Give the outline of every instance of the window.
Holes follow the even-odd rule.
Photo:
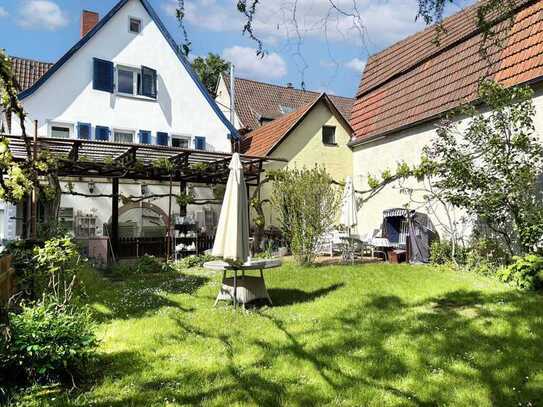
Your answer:
[[[171,142],[172,147],[186,148],[186,149],[190,148],[190,137],[186,136],[172,135]]]
[[[117,85],[117,89],[119,93],[124,93],[132,95],[134,94],[134,76],[135,72],[134,71],[121,68],[118,69]]]
[[[133,131],[119,130],[114,130],[114,141],[116,142],[129,143],[133,143],[134,141],[134,133]]]
[[[140,19],[131,17],[129,19],[129,31],[132,33],[140,33],[141,31],[141,27],[142,23]]]
[[[335,134],[336,126],[323,126],[322,131],[322,140],[324,144],[332,145],[336,145]]]
[[[90,140],[91,136],[91,125],[88,123],[83,123],[79,122],[77,127],[78,131],[78,137],[79,139]]]
[[[121,66],[117,66],[117,93],[125,95],[139,95],[151,98],[156,99],[157,95],[157,72],[153,69],[143,66],[140,68]]]
[[[66,122],[57,122],[49,121],[48,129],[48,133],[50,137],[57,138],[64,138],[64,139],[73,137],[74,131],[74,125],[70,123]]]
[[[70,129],[69,127],[59,126],[53,126],[55,125],[51,126],[51,137],[56,138],[69,138],[70,136]]]
[[[140,130],[139,133],[139,140],[140,144],[150,144],[151,140],[151,131],[144,130]]]
[[[158,145],[167,146],[168,144],[168,133],[164,132],[157,132],[156,144]]]
[[[195,137],[195,149],[200,150],[205,150],[206,148],[206,141],[205,137],[197,137],[199,136]]]
[[[95,131],[95,139],[97,140],[104,141],[108,141],[110,136],[110,130],[108,127],[104,126],[96,126]]]
[[[280,105],[279,108],[282,114],[287,114],[293,112],[295,109],[292,107],[284,105]]]

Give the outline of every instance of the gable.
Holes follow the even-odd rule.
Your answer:
[[[230,136],[237,138],[237,131],[226,118],[200,81],[187,60],[183,55],[155,12],[147,0],[120,0],[98,23],[93,29],[82,38],[44,74],[30,87],[19,94],[19,99],[25,99],[39,91],[53,77],[60,75],[69,62],[84,50],[89,51],[89,47],[95,47],[91,50],[98,56],[98,54],[107,54],[112,61],[116,55],[120,59],[125,51],[123,41],[129,33],[124,28],[125,21],[130,12],[137,9],[144,11],[143,30],[148,26],[154,26],[162,38],[155,44],[156,50],[148,47],[144,50],[151,53],[157,53],[157,51],[168,52],[175,56],[177,63],[170,68],[170,74],[176,70],[183,72],[190,78],[191,86],[198,90],[199,97],[203,99],[215,115],[229,131]],[[118,31],[112,36],[111,24],[116,22],[122,24],[123,29],[126,33]],[[109,34],[108,41],[102,41],[102,47],[97,46],[97,37],[103,37]],[[160,61],[163,55],[158,55],[151,60],[147,54],[147,58],[152,64]],[[127,41],[140,41],[143,46],[144,40],[137,36]],[[141,57],[145,59],[146,55],[142,52]]]
[[[322,121],[322,116],[314,116],[313,112],[322,106],[329,114],[334,117],[346,131],[349,136],[352,132],[352,128],[332,101],[326,94],[322,94],[309,103],[297,110],[260,127],[244,136],[241,143],[242,151],[247,154],[252,155],[269,155],[296,132],[299,127],[304,125],[306,121]],[[316,123],[319,129],[325,123]]]

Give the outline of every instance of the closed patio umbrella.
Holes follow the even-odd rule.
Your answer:
[[[249,248],[248,202],[246,185],[244,179],[243,169],[238,152],[234,153],[229,166],[230,170],[222,205],[216,234],[212,251],[213,256],[222,257],[225,261],[233,263],[245,263],[250,255]]]
[[[341,204],[341,208],[340,223],[348,228],[350,235],[351,229],[353,226],[357,225],[357,207],[355,194],[352,179],[349,175],[346,179],[342,200]]]

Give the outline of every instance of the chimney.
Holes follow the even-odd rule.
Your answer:
[[[81,16],[81,28],[80,32],[81,38],[85,36],[88,32],[92,30],[99,20],[99,14],[95,12],[86,10],[83,10]]]

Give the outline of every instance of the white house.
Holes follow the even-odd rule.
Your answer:
[[[24,108],[28,113],[27,131],[32,132],[34,119],[38,121],[38,135],[46,137],[86,139],[171,146],[231,153],[233,139],[238,137],[236,130],[225,117],[206,90],[147,0],[120,0],[101,20],[95,12],[83,11],[81,22],[81,39],[53,65],[40,65],[36,62],[14,58],[14,67],[23,89],[19,96]],[[106,198],[85,198],[63,195],[61,205],[61,214],[69,224],[77,221],[76,216],[93,216],[97,225],[107,223],[111,214],[110,200]],[[142,191],[153,194],[167,193],[167,186],[129,182],[120,185],[120,194],[141,196]],[[77,179],[75,191],[89,193],[89,185],[94,193],[111,193],[111,184],[105,180]],[[217,210],[210,207],[188,207],[189,214],[202,220],[214,218],[208,214]],[[147,201],[159,212],[168,210],[168,198]],[[20,134],[18,123],[12,117],[11,134]],[[128,223],[138,219],[126,219]],[[140,213],[142,220],[147,215]],[[24,89],[25,80],[29,87]]]
[[[507,21],[498,22],[496,26],[503,47],[490,47],[488,60],[480,52],[483,36],[476,23],[478,3],[446,19],[438,47],[435,43],[435,28],[431,27],[413,35],[372,56],[365,67],[357,94],[351,118],[354,134],[350,144],[353,150],[353,168],[355,188],[362,191],[368,188],[368,175],[378,176],[388,169],[394,171],[398,162],[419,163],[423,147],[429,144],[436,133],[436,123],[444,113],[462,104],[476,99],[478,82],[481,78],[491,78],[506,86],[529,84],[535,91],[534,102],[536,109],[535,127],[540,137],[543,133],[543,1],[520,2],[514,16],[514,23],[510,29]],[[377,228],[382,222],[383,210],[405,206],[428,213],[442,235],[451,230],[450,222],[460,221],[461,215],[457,211],[449,220],[446,209],[437,202],[421,205],[423,191],[412,198],[401,191],[397,183],[388,186],[360,207],[358,232],[363,235]],[[412,180],[408,187],[417,188],[423,186]],[[469,224],[466,229],[455,231],[469,235]]]

